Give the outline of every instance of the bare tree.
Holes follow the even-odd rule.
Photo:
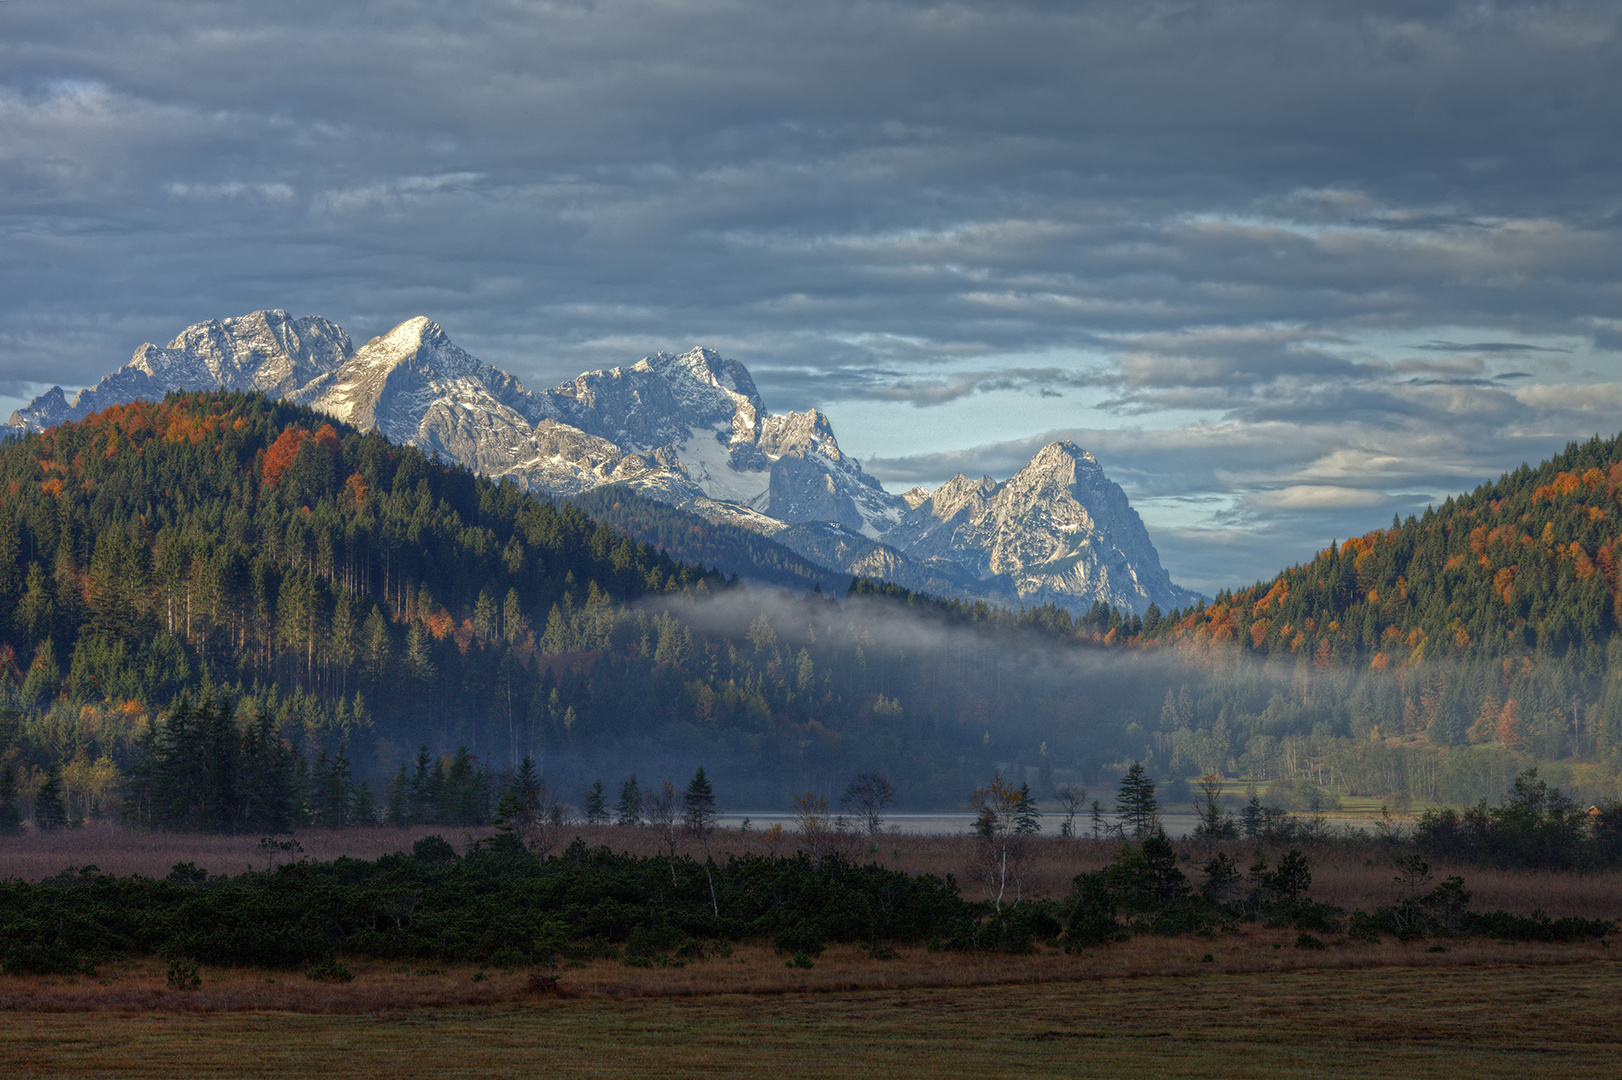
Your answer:
[[[826,797],[810,792],[793,797],[794,820],[804,850],[814,858],[820,858],[829,852],[832,841],[833,824],[828,813],[829,808]]]
[[[658,789],[650,788],[643,793],[643,817],[654,831],[662,848],[666,854],[673,885],[675,881],[674,861],[680,844],[681,830],[678,815],[678,802],[674,785],[668,780],[664,780]]]
[[[1064,812],[1064,819],[1061,824],[1060,835],[1072,839],[1075,835],[1075,820],[1081,810],[1085,808],[1088,792],[1078,785],[1068,784],[1056,789],[1055,795]]]
[[[977,790],[971,798],[971,806],[978,814],[975,830],[980,841],[976,863],[970,873],[980,882],[998,911],[1011,884],[1015,891],[1014,904],[1021,901],[1030,854],[1030,840],[1039,830],[1039,813],[1026,783],[1016,787],[997,772],[988,787]]]
[[[1193,833],[1194,838],[1205,843],[1209,857],[1217,842],[1237,838],[1238,831],[1233,814],[1221,805],[1219,799],[1223,782],[1221,777],[1215,774],[1208,774],[1200,778],[1200,792],[1195,799],[1195,808],[1199,821]]]
[[[854,810],[860,815],[870,841],[875,841],[882,825],[882,811],[894,802],[896,796],[893,784],[886,776],[872,772],[864,772],[855,777],[848,786],[841,798],[841,805]]]

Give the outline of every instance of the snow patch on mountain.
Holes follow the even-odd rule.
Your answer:
[[[836,570],[886,577],[912,588],[1007,603],[1056,603],[1080,612],[1098,601],[1138,611],[1192,604],[1197,595],[1172,585],[1135,510],[1090,454],[1068,442],[1050,444],[1008,482],[959,475],[935,490],[892,495],[838,447],[830,419],[817,409],[771,415],[746,367],[705,348],[651,355],[628,366],[588,372],[551,389],[532,394],[513,376],[462,351],[430,318],[414,317],[356,350],[343,330],[321,318],[294,319],[278,309],[189,327],[165,348],[144,344],[125,367],[69,400],[57,386],[11,418],[18,429],[37,430],[113,405],[181,389],[253,389],[290,400],[540,493],[567,496],[618,483],[707,517],[755,529]]]
[[[13,412],[9,425],[35,432],[68,421],[75,421],[109,406],[144,399],[160,399],[169,392],[200,390],[257,390],[273,397],[286,397],[314,379],[337,368],[354,352],[348,335],[338,326],[316,316],[293,320],[284,310],[266,310],[239,317],[191,325],[164,348],[144,343],[124,367],[76,394],[71,404],[60,387],[53,387],[25,408]]]

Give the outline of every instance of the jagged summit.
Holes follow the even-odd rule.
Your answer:
[[[1022,602],[1077,606],[1078,597],[1141,611],[1152,601],[1167,609],[1196,601],[1197,595],[1172,585],[1140,519],[1119,486],[1108,480],[1093,455],[1069,441],[1049,443],[1014,477],[1000,484],[987,475],[975,480],[960,474],[917,503],[883,539],[917,561],[947,561],[983,578],[1007,577]]]
[[[881,575],[910,586],[1015,604],[1053,602],[1081,611],[1097,600],[1140,611],[1153,601],[1166,608],[1193,602],[1197,596],[1172,585],[1136,512],[1091,454],[1069,442],[1050,443],[1009,481],[959,475],[935,490],[892,495],[840,449],[830,419],[818,409],[772,415],[745,366],[706,348],[651,355],[627,366],[587,372],[548,390],[530,392],[511,375],[468,354],[427,316],[413,317],[355,350],[343,330],[326,321],[274,310],[190,326],[164,348],[143,344],[126,366],[72,399],[56,387],[13,416],[13,424],[35,431],[119,403],[181,389],[252,389],[288,399],[545,494],[573,495],[607,484],[624,484],[707,517],[766,532],[808,557],[845,572]]]
[[[54,387],[24,409],[14,411],[9,424],[36,432],[63,422],[77,420],[110,405],[144,398],[153,399],[173,391],[223,389],[260,391],[274,397],[285,397],[324,373],[334,370],[354,352],[346,332],[318,316],[295,319],[277,308],[223,320],[213,320],[188,327],[163,349],[149,343],[139,347],[127,365],[76,395],[70,404],[60,387]]]

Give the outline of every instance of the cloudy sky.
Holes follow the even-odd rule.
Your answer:
[[[1175,580],[1207,591],[1258,579],[1316,550],[1622,423],[1622,8],[1608,2],[1153,2],[776,3],[769,0],[276,0],[0,0],[0,416],[58,382],[72,392],[192,323],[272,307],[332,318],[360,342],[418,313],[434,317],[460,345],[537,386],[661,350],[706,344],[748,365],[771,409],[823,407],[844,446],[896,492],[964,472],[1006,478],[1047,441],[1065,436],[1092,450],[1138,506]]]

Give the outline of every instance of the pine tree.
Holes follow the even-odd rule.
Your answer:
[[[64,827],[67,823],[67,815],[63,800],[62,782],[60,765],[53,761],[48,770],[45,780],[36,794],[34,802],[34,823],[36,828],[42,831],[49,831]]]
[[[0,835],[13,835],[20,832],[23,818],[17,802],[16,777],[13,766],[8,762],[0,770]]]
[[[1154,782],[1147,774],[1141,762],[1134,761],[1122,779],[1116,803],[1116,814],[1135,837],[1141,840],[1153,831],[1157,823],[1158,808]]]
[[[324,827],[341,828],[350,824],[350,812],[356,794],[351,767],[343,747],[339,747],[330,761],[324,752],[320,755],[312,775],[312,800],[316,823]]]
[[[407,787],[406,808],[407,823],[415,825],[432,823],[437,798],[432,771],[437,765],[424,744],[419,749],[415,759],[415,767]]]
[[[489,786],[487,774],[477,766],[466,744],[458,748],[444,779],[445,797],[444,823],[471,826],[483,825],[487,821],[489,810]]]
[[[377,800],[366,781],[362,780],[356,785],[348,813],[348,824],[358,827],[366,827],[378,824],[379,816],[379,808]]]
[[[684,795],[684,825],[689,833],[702,840],[713,829],[716,816],[716,797],[702,767],[698,767]]]
[[[610,819],[603,783],[600,779],[596,779],[587,793],[585,801],[586,819],[588,824],[593,826],[606,824]]]
[[[410,781],[407,776],[406,764],[402,763],[398,772],[389,787],[388,800],[385,816],[387,823],[394,826],[403,826],[411,823],[409,805],[409,797]]]
[[[622,785],[620,797],[615,806],[615,824],[622,827],[636,827],[642,823],[643,801],[636,776],[632,774]]]

